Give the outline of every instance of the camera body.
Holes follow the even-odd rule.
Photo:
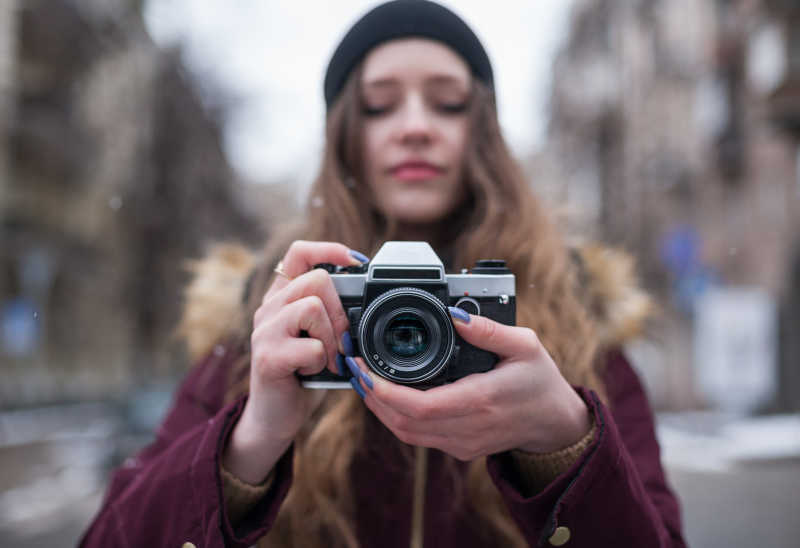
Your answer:
[[[516,325],[515,278],[502,260],[480,260],[472,270],[464,270],[459,274],[446,274],[441,260],[427,242],[405,242],[391,241],[383,244],[371,262],[360,267],[335,267],[331,265],[316,265],[328,269],[350,323],[350,333],[357,356],[361,356],[371,371],[390,381],[423,389],[455,381],[467,375],[491,370],[497,361],[497,355],[464,342],[455,329],[447,306],[454,306],[508,325]],[[348,370],[343,378],[324,369],[319,375],[301,376],[302,385],[309,388],[350,388]]]

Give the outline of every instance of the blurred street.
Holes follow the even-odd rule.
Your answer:
[[[790,415],[740,419],[736,420],[711,414],[695,413],[662,414],[658,418],[658,432],[662,450],[662,460],[666,466],[669,479],[681,499],[684,530],[689,546],[702,548],[765,547],[788,548],[797,546],[800,538],[800,496],[800,415]]]
[[[5,0],[0,7],[0,547],[74,547],[100,505],[111,471],[150,441],[188,364],[186,342],[174,332],[187,313],[184,296],[194,263],[219,242],[235,242],[251,250],[261,249],[288,225],[331,204],[309,193],[323,145],[326,107],[319,79],[344,25],[378,0],[297,3],[248,1],[236,3],[175,0]],[[655,410],[663,463],[682,504],[685,537],[691,547],[800,547],[800,137],[800,1],[550,0],[505,2],[502,10],[480,0],[451,1],[484,40],[496,73],[498,119],[521,170],[573,252],[588,246],[630,257],[607,275],[612,292],[592,291],[586,263],[576,269],[593,323],[625,344]],[[653,313],[644,329],[605,329],[643,303],[637,286],[652,299]],[[235,327],[224,314],[216,314],[214,345]],[[234,275],[219,298],[244,294]]]
[[[101,504],[111,469],[121,464],[125,458],[148,443],[158,422],[166,411],[170,395],[169,389],[142,392],[124,406],[102,403],[87,403],[18,410],[0,413],[0,547],[71,547],[76,545],[82,533]]]
[[[800,416],[790,415],[736,420],[708,414],[678,413],[659,416],[659,434],[668,475],[682,502],[685,533],[690,546],[698,548],[728,548],[749,547],[794,548],[800,535],[800,497]],[[157,392],[140,397],[138,406],[122,409],[111,405],[88,404],[0,413],[0,546],[12,548],[73,547],[99,507],[111,465],[117,465],[150,438],[141,430],[167,408],[168,392]]]

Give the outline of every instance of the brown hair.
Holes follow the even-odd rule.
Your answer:
[[[577,277],[563,239],[542,205],[535,199],[517,163],[513,160],[499,128],[493,93],[484,84],[474,80],[469,110],[470,130],[463,172],[468,198],[451,220],[454,231],[448,250],[453,271],[473,265],[476,259],[499,256],[506,260],[517,279],[517,324],[533,328],[570,384],[587,386],[603,393],[595,363],[599,350],[597,329],[577,290]],[[354,511],[349,472],[351,463],[364,438],[364,429],[368,421],[376,421],[353,392],[333,392],[299,435],[295,443],[295,474],[293,486],[270,534],[262,541],[267,546],[358,546],[352,518]],[[253,278],[241,335],[249,339],[251,326],[249,322],[270,282],[273,267],[292,239],[337,241],[368,254],[373,254],[383,241],[395,238],[394,230],[372,204],[368,193],[360,186],[362,106],[360,92],[360,66],[352,74],[328,115],[325,148],[321,168],[311,190],[305,223],[289,228],[283,236],[273,240],[261,256],[264,263]],[[462,505],[480,500],[471,509],[481,521],[490,544],[514,546],[525,544],[486,471],[484,458],[470,463],[468,474],[455,474],[457,491],[471,494],[460,498]],[[242,356],[229,393],[231,397],[246,391],[249,355]],[[398,450],[412,457],[410,447],[395,439]]]

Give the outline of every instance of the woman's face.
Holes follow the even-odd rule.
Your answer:
[[[362,73],[361,89],[364,117],[363,142],[364,174],[377,206],[384,215],[406,225],[435,223],[452,211],[463,200],[462,166],[468,130],[468,103],[471,91],[471,72],[463,59],[447,47],[435,41],[418,38],[392,40],[375,48],[366,57]]]

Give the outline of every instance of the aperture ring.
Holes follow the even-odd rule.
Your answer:
[[[399,287],[384,292],[368,305],[359,322],[358,333],[363,358],[367,364],[375,373],[394,382],[405,384],[417,384],[428,380],[440,373],[452,357],[455,345],[455,332],[446,306],[433,294],[422,289],[411,287]],[[412,304],[416,303],[421,317],[425,315],[425,308],[439,325],[440,331],[438,339],[431,342],[439,345],[431,355],[430,363],[410,369],[403,364],[399,364],[383,351],[379,350],[374,338],[377,335],[373,332],[381,314],[382,308],[393,300],[406,301],[398,303],[397,308],[407,308],[409,298]],[[418,306],[423,303],[428,306]]]

